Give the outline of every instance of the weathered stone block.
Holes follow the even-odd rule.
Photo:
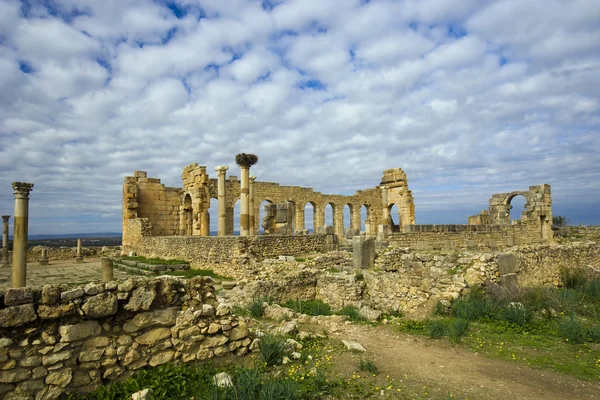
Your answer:
[[[473,250],[471,251],[478,250],[478,246],[476,241],[472,239],[469,239],[467,242],[467,246],[468,250]]]
[[[508,292],[512,293],[516,293],[520,288],[518,281],[518,275],[515,273],[510,273],[501,276],[501,284]]]
[[[51,285],[46,283],[42,288],[41,298],[40,303],[43,304],[54,304],[60,300],[61,296],[61,291],[60,287]]]
[[[354,268],[372,268],[374,264],[375,254],[375,238],[371,236],[356,236],[352,238],[353,250],[353,264]]]
[[[90,318],[99,318],[108,316],[116,314],[118,306],[117,297],[115,294],[105,292],[95,296],[89,297],[82,307],[82,311]]]
[[[135,289],[132,294],[128,303],[124,308],[129,311],[139,311],[143,310],[145,311],[150,309],[151,305],[154,300],[156,296],[156,291],[152,288],[140,287]]]
[[[68,304],[52,305],[51,306],[45,305],[40,305],[38,308],[38,314],[41,319],[55,319],[75,314],[75,306],[72,302]]]
[[[61,337],[61,342],[71,342],[81,340],[92,336],[96,336],[100,334],[102,330],[100,324],[96,321],[85,321],[78,324],[61,326],[59,328],[59,333]]]
[[[131,320],[126,322],[123,326],[123,330],[130,333],[153,326],[170,326],[175,324],[177,315],[177,308],[167,308],[169,309],[159,310],[152,312],[141,313],[134,316]]]
[[[29,378],[32,374],[31,370],[22,368],[19,368],[6,371],[0,371],[0,383],[14,383],[22,381]]]
[[[135,338],[136,342],[143,345],[147,345],[151,346],[162,340],[171,336],[171,332],[169,328],[163,327],[159,328],[155,328]]]
[[[497,259],[498,265],[498,270],[501,275],[509,274],[518,272],[518,268],[517,259],[515,255],[511,254],[499,254]]]
[[[2,328],[15,327],[23,325],[29,322],[35,321],[37,318],[37,316],[34,309],[33,304],[18,305],[20,306],[9,307],[0,311],[0,327]]]
[[[13,306],[25,304],[29,303],[33,303],[34,299],[34,293],[31,287],[21,287],[19,288],[13,288],[7,289],[4,295],[4,304],[7,306]]]

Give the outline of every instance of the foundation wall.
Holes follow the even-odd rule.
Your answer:
[[[1,293],[0,314],[0,394],[5,398],[57,398],[63,393],[87,393],[115,379],[128,377],[139,368],[177,362],[187,362],[231,354],[245,355],[250,344],[248,327],[231,314],[228,306],[217,304],[211,279],[202,277],[186,280],[170,277],[155,278],[132,278],[125,281],[95,284],[91,283],[81,287],[69,288],[47,285],[42,288],[32,287],[9,289]]]

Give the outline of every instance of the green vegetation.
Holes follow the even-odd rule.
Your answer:
[[[359,361],[359,370],[362,371],[368,372],[374,375],[378,375],[378,369],[373,360],[369,359],[365,359],[361,358]]]
[[[263,299],[255,299],[248,307],[248,312],[251,317],[255,318],[259,318],[263,316],[264,312]]]
[[[553,225],[557,226],[558,227],[564,227],[569,225],[570,223],[569,219],[565,216],[557,215],[559,216],[553,216]]]
[[[312,300],[308,301],[298,300],[288,300],[283,306],[291,309],[296,312],[312,316],[325,315],[332,315],[332,311],[330,305],[319,300]]]
[[[344,315],[348,316],[351,321],[356,322],[367,322],[367,319],[361,314],[360,313],[359,309],[352,305],[347,305],[337,312],[336,314],[340,315]]]
[[[266,366],[269,367],[281,362],[283,357],[285,353],[285,341],[283,337],[274,335],[267,334],[261,337],[259,343],[259,348],[262,359]]]
[[[141,256],[122,256],[121,259],[124,260],[130,260],[152,265],[167,265],[186,264],[190,264],[186,261],[182,260],[169,260],[158,258],[148,258]]]
[[[561,271],[562,288],[537,287],[523,288],[514,294],[498,287],[490,287],[487,292],[477,287],[467,295],[455,301],[449,310],[440,303],[434,310],[434,317],[427,321],[397,320],[397,328],[404,332],[438,338],[446,336],[455,344],[461,343],[475,351],[491,357],[501,358],[513,362],[520,362],[532,367],[548,369],[573,375],[581,379],[596,380],[600,378],[600,292],[600,278],[589,277],[581,268]]]
[[[174,271],[170,271],[165,273],[165,275],[178,276],[183,277],[187,279],[192,278],[199,276],[207,276],[215,279],[222,280],[233,280],[233,278],[219,275],[212,270],[208,269],[187,269],[189,270]]]

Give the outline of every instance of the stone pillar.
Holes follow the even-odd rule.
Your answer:
[[[226,203],[225,180],[226,172],[229,167],[225,165],[221,166],[217,166],[215,170],[218,174],[218,236],[226,236]]]
[[[82,250],[82,243],[80,238],[78,238],[77,241],[77,251],[75,261],[75,263],[83,263]]]
[[[305,212],[304,208],[298,207],[296,207],[295,214],[295,234],[301,232],[303,232],[305,228]]]
[[[39,265],[48,265],[49,262],[48,261],[47,250],[49,250],[45,247],[44,246],[41,250],[41,254],[39,262]]]
[[[12,283],[13,288],[26,286],[27,249],[28,233],[28,218],[29,194],[34,185],[33,183],[19,182],[13,182],[12,185],[14,191],[15,199],[13,238]]]
[[[333,216],[333,221],[335,234],[340,238],[344,238],[344,217],[343,215],[344,207],[336,204],[334,209]]]
[[[8,244],[9,232],[9,221],[10,215],[2,215],[3,222],[2,235],[2,259],[0,263],[0,267],[7,267],[10,265],[9,256]]]
[[[245,237],[249,236],[249,168],[244,166],[240,166],[241,173],[240,194],[240,236]]]
[[[360,269],[367,268],[373,268],[374,264],[375,256],[375,238],[371,236],[355,236],[352,238],[353,252],[353,264],[354,268]]]
[[[210,236],[210,215],[208,211],[204,211],[200,213],[200,225],[201,227],[200,232],[200,236]]]
[[[113,275],[113,263],[111,259],[107,257],[102,257],[101,262],[102,260],[102,279],[104,282],[108,282],[114,280]]]
[[[249,236],[256,236],[256,226],[255,205],[255,188],[254,184],[257,176],[249,176]]]
[[[381,187],[382,203],[382,220],[383,218],[382,224],[385,225],[389,225],[389,210],[388,205],[389,207],[388,196],[388,189],[385,187]]]

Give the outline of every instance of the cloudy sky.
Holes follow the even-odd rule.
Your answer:
[[[216,165],[229,164],[231,173],[238,175],[233,159],[237,152],[253,152],[260,158],[253,172],[260,180],[313,187],[322,192],[347,194],[377,185],[384,169],[402,167],[406,173],[415,199],[417,223],[466,223],[466,217],[487,207],[489,195],[544,183],[552,184],[555,214],[567,215],[574,223],[600,224],[600,8],[597,0],[368,0],[183,0],[175,1],[95,0],[0,1],[0,214],[13,214],[12,181],[35,182],[30,205],[30,234],[120,231],[122,177],[143,169],[169,186],[180,187],[182,167],[195,161],[213,171]]]

